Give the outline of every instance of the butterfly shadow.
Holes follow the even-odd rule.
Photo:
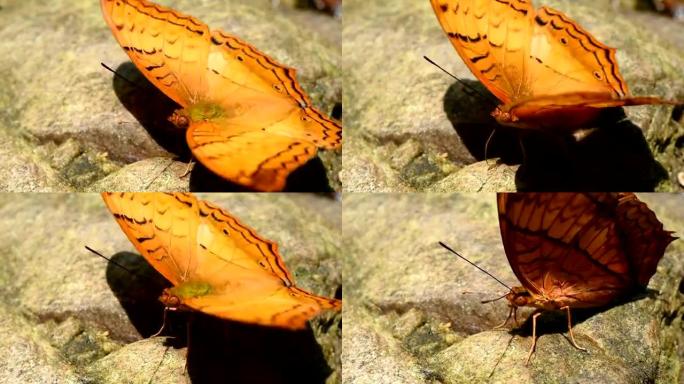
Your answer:
[[[176,155],[181,161],[190,162],[191,154],[186,142],[184,130],[179,129],[168,120],[175,110],[182,108],[147,80],[132,62],[123,62],[116,70],[113,80],[113,87],[116,95],[123,105],[145,129],[153,139],[157,143],[167,151]]]
[[[652,191],[658,183],[668,177],[667,172],[662,165],[655,160],[641,129],[626,118],[623,108],[607,108],[594,126],[582,131],[583,137],[579,140],[572,133],[547,130],[515,129],[499,125],[490,114],[494,107],[488,98],[480,95],[492,95],[481,83],[471,80],[463,80],[469,88],[457,83],[451,84],[444,97],[444,110],[467,150],[479,161],[486,158],[499,158],[503,164],[521,164],[516,173],[516,189],[523,191],[529,190],[540,191],[570,190],[577,191]],[[495,132],[488,144],[487,139]]]
[[[311,329],[300,331],[293,331],[247,324],[225,320],[193,312],[193,319],[190,326],[188,356],[188,372],[192,383],[323,383],[332,371],[326,361],[321,347],[317,342]]]
[[[318,157],[314,157],[303,165],[291,172],[287,179],[283,192],[333,192],[327,177],[325,167],[322,161]],[[253,192],[254,190],[242,185],[230,182],[222,178],[216,176],[209,170],[197,161],[194,166],[193,171],[190,175],[190,191],[215,192]]]
[[[246,324],[221,319],[195,312],[170,311],[164,325],[165,345],[174,348],[188,347],[187,370],[192,383],[322,383],[332,372],[326,361],[321,347],[316,340],[311,329],[292,331]],[[164,288],[170,287],[169,283],[138,254],[127,252],[119,252],[111,257],[106,274],[108,283],[138,333],[145,338],[152,336],[160,329],[164,320],[164,306],[158,299]],[[132,335],[125,341],[136,341],[137,337]],[[336,326],[332,320],[322,326]]]
[[[147,80],[132,62],[125,62],[119,66],[113,79],[113,87],[118,98],[124,106],[146,130],[153,139],[168,152],[173,153],[181,162],[190,162],[193,158],[186,141],[184,130],[179,129],[168,120],[175,110],[182,108]],[[326,175],[326,170],[319,157],[315,157],[290,174],[286,182],[285,191],[317,191],[328,192],[332,190]],[[190,191],[210,191],[245,192],[253,190],[238,184],[231,183],[210,171],[200,163],[196,162],[190,177]]]
[[[572,327],[582,323],[592,317],[622,305],[648,298],[653,299],[658,299],[659,292],[651,289],[647,289],[621,298],[606,306],[590,308],[577,308],[571,309],[571,313]],[[567,313],[563,310],[544,310],[537,319],[536,333],[538,338],[544,335],[551,334],[561,334],[571,343],[568,335],[567,318]],[[509,332],[512,335],[530,338],[532,337],[532,311],[520,326],[512,328]],[[581,342],[578,339],[578,344],[583,347],[588,347]]]
[[[167,281],[138,254],[127,252],[119,252],[110,257],[111,261],[107,264],[106,275],[107,283],[138,333],[145,338],[149,337],[156,333],[162,325],[164,306],[158,299],[164,289],[172,285]],[[133,341],[138,338],[131,336],[129,341]]]

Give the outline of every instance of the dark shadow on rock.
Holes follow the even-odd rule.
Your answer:
[[[176,155],[180,161],[189,162],[192,158],[185,136],[185,132],[174,126],[168,119],[176,109],[182,108],[165,95],[146,79],[133,63],[125,62],[119,66],[113,79],[113,86],[117,96],[124,106],[141,124],[148,132],[153,139],[166,150]],[[332,191],[326,175],[326,170],[319,158],[315,157],[311,160],[290,174],[287,180],[285,191],[320,192]],[[191,173],[190,186],[190,191],[207,191],[247,192],[253,190],[225,180],[212,172],[197,162]],[[341,105],[338,112],[341,114]]]
[[[490,114],[497,105],[496,99],[480,82],[464,79],[465,86],[458,82],[449,87],[444,97],[443,108],[465,147],[476,160],[480,161],[485,159],[485,150],[487,158],[500,158],[505,164],[518,164],[523,160],[517,135],[509,128],[500,126]],[[496,130],[488,146],[486,144],[488,139],[494,130]]]
[[[234,322],[194,313],[189,335],[190,341],[188,352],[188,372],[193,383],[322,383],[332,373],[311,330],[293,331]]]
[[[342,119],[342,115],[343,111],[342,107],[342,103],[339,102],[334,105],[332,110],[330,114],[331,118],[341,121]]]
[[[182,108],[150,83],[135,66],[132,62],[125,62],[118,67],[113,78],[113,87],[117,96],[126,109],[135,117],[155,141],[167,151],[176,155],[183,161],[188,162],[192,157],[185,138],[185,132],[174,126],[168,119],[176,109]]]
[[[657,183],[668,178],[667,171],[654,158],[640,128],[625,118],[624,111],[618,108],[604,111],[605,119],[586,137],[578,141],[570,136],[558,137],[555,145],[550,145],[552,139],[544,139],[539,136],[525,138],[524,143],[526,154],[526,161],[518,170],[516,177],[516,185],[519,190],[564,190],[605,191],[653,191]]]
[[[131,322],[141,336],[145,338],[151,336],[159,330],[162,325],[164,305],[158,300],[164,288],[170,287],[170,283],[162,276],[140,255],[128,252],[120,252],[111,256],[111,262],[107,264],[106,276],[109,287],[119,301]]]
[[[294,3],[295,8],[300,9],[310,9],[322,11],[326,11],[332,15],[336,14],[337,10],[341,7],[341,3],[333,6],[327,4],[330,2],[328,2],[321,0],[296,0]]]
[[[656,299],[659,293],[658,291],[648,289],[627,296],[617,300],[612,304],[600,307],[590,308],[577,308],[571,309],[572,328],[593,316],[604,312],[615,307],[646,298]],[[543,311],[537,320],[537,337],[547,334],[559,333],[564,334],[568,337],[567,316],[566,311]],[[521,325],[519,328],[515,328],[511,330],[512,334],[528,337],[532,337],[532,315],[530,314]],[[577,343],[582,346],[580,342]]]
[[[284,192],[331,192],[333,191],[327,178],[326,170],[320,158],[315,157],[306,163],[292,172],[287,178]],[[242,185],[230,182],[216,175],[197,161],[190,176],[190,190],[196,192],[254,192],[254,190]]]
[[[627,119],[622,108],[605,109],[595,128],[586,130],[586,135],[578,141],[571,133],[555,132],[551,129],[537,130],[524,130],[501,126],[489,115],[495,106],[489,99],[494,98],[480,82],[463,80],[469,88],[455,82],[447,91],[444,97],[444,110],[468,151],[478,160],[484,160],[486,143],[491,133],[495,132],[487,148],[487,158],[500,158],[505,164],[521,164],[516,174],[516,188],[521,191],[652,191],[660,181],[667,179],[667,171],[654,158],[640,128]]]
[[[310,327],[302,331],[294,331],[246,324],[217,318],[197,312],[169,311],[162,335],[167,337],[163,344],[175,348],[189,346],[187,368],[193,383],[322,383],[332,373]],[[128,252],[121,252],[112,256],[106,272],[108,284],[121,304],[134,327],[145,339],[159,330],[163,320],[163,304],[157,300],[164,288],[171,285],[139,255]],[[326,326],[339,326],[339,322],[331,320]]]

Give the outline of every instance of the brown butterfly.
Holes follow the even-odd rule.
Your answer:
[[[544,310],[560,310],[566,312],[571,343],[578,349],[585,350],[576,344],[572,331],[571,308],[589,308],[605,306],[644,291],[668,244],[675,239],[670,231],[665,231],[653,212],[632,193],[500,193],[497,197],[500,227],[505,252],[512,269],[522,286],[510,287],[486,271],[464,258],[441,241],[442,246],[490,276],[510,290],[504,297],[509,301],[510,310],[507,318],[498,328],[503,326],[513,317],[517,325],[517,308],[525,306],[537,308],[532,315],[532,331],[533,341],[526,362],[530,360],[536,345],[536,320]]]
[[[513,288],[506,296],[511,309],[507,321],[521,305],[537,308],[532,317],[533,342],[527,359],[528,363],[536,345],[536,320],[543,310],[566,310],[570,340],[579,350],[572,333],[570,309],[600,307],[617,301],[645,289],[669,243],[675,239],[670,231],[666,231],[653,212],[632,193],[522,193],[512,194],[500,193],[497,197],[500,228],[505,252],[512,269],[522,286]]]

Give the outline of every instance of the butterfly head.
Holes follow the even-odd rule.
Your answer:
[[[174,112],[168,119],[172,124],[178,128],[183,130],[187,129],[190,123],[190,117],[186,114],[185,110],[179,109]]]
[[[182,301],[180,297],[170,292],[169,289],[165,289],[159,299],[164,305],[166,308],[173,309],[177,309],[181,307]]]
[[[505,296],[509,302],[511,306],[515,307],[519,307],[528,306],[534,301],[532,296],[526,288],[520,286],[516,287],[512,287],[510,292]]]

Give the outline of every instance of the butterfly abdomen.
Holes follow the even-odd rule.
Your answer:
[[[172,295],[174,295],[182,299],[205,296],[211,294],[214,288],[208,283],[204,282],[196,282],[188,281],[176,286],[168,289],[168,292]]]

